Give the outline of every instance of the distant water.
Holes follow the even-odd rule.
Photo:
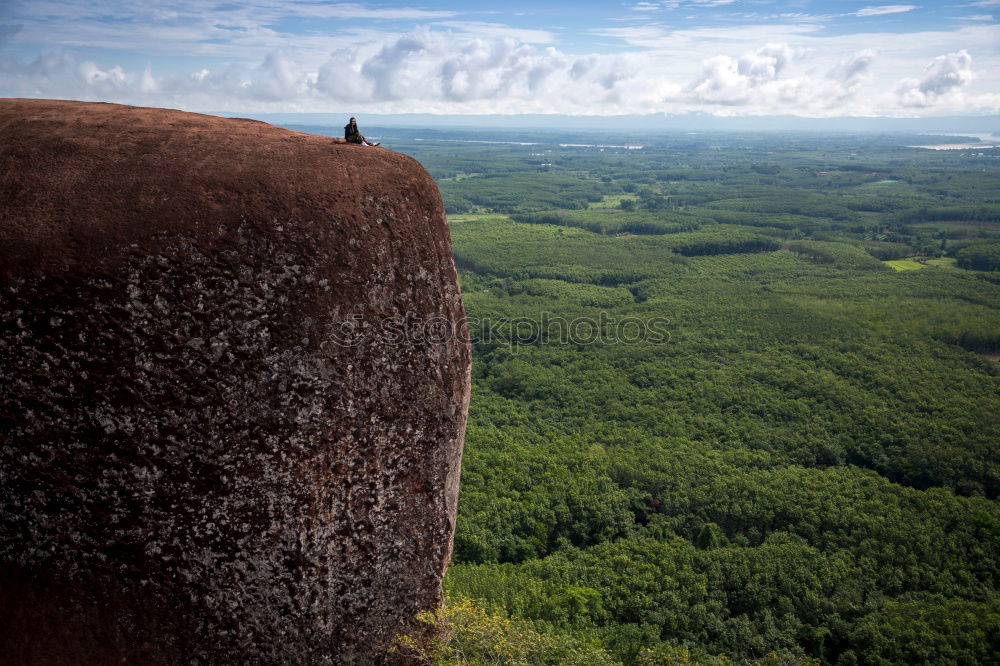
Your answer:
[[[980,140],[977,142],[944,144],[921,145],[907,146],[914,148],[921,148],[935,150],[967,150],[993,148],[1000,147],[1000,135],[994,134],[971,134],[967,132],[956,132],[948,136],[975,136]]]
[[[485,144],[498,144],[528,146],[545,145],[538,142],[527,142],[484,140],[461,139],[415,138],[416,141],[432,141],[455,142]],[[565,148],[569,147],[594,148],[619,148],[631,150],[638,150],[646,147],[642,145],[622,145],[600,144],[590,144],[560,143],[559,146]]]
[[[621,145],[599,144],[587,144],[561,143],[559,147],[574,147],[607,148],[622,148],[632,150],[637,150],[645,147],[641,145]]]
[[[509,145],[530,146],[541,145],[536,142],[497,141],[491,140],[451,139],[445,139],[433,138],[429,139],[425,138],[414,138],[415,141],[455,142],[485,144],[502,144]]]

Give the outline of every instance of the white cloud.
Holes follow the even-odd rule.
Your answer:
[[[973,79],[972,58],[966,50],[936,57],[925,69],[920,78],[908,78],[901,81],[895,92],[901,106],[906,107],[927,107],[942,101],[954,103],[961,100],[961,88]]]
[[[738,58],[717,56],[706,61],[702,74],[684,90],[684,95],[677,100],[691,103],[716,104],[733,109],[742,109],[749,113],[769,113],[768,109],[794,108],[796,114],[816,116],[831,115],[849,108],[860,88],[870,77],[870,70],[877,57],[872,50],[864,50],[850,55],[836,62],[823,74],[813,71],[793,76],[784,76],[796,60],[805,60],[810,56],[806,51],[795,52],[786,44],[769,44]]]
[[[813,14],[801,12],[787,12],[783,13],[770,15],[766,18],[816,23],[826,21],[834,17],[834,15],[826,14]]]
[[[374,8],[354,3],[330,3],[293,2],[280,5],[280,10],[293,15],[317,18],[341,18],[346,19],[355,18],[389,20],[423,20],[452,17],[458,15],[456,11],[427,10],[408,8]]]
[[[867,7],[852,13],[852,15],[861,17],[882,15],[908,12],[918,8],[916,5],[881,5],[877,6]]]
[[[300,98],[309,92],[310,84],[310,76],[293,62],[279,54],[273,53],[268,55],[257,69],[250,72],[245,84],[247,94],[252,98],[266,102],[271,101],[280,102],[284,100]]]
[[[397,102],[412,105],[415,99],[425,108],[471,108],[495,110],[518,108],[535,111],[553,111],[558,108],[579,109],[592,105],[613,107],[629,100],[640,105],[649,93],[629,86],[641,69],[626,56],[571,56],[551,47],[542,49],[507,38],[471,38],[424,28],[415,31],[385,46],[372,57],[350,65],[371,83],[371,103]],[[661,82],[649,87],[650,91],[663,89]]]
[[[402,113],[567,113],[604,114],[701,111],[717,114],[877,115],[1000,111],[1000,58],[996,25],[979,24],[915,33],[881,32],[830,34],[818,23],[787,15],[781,23],[731,24],[675,29],[653,22],[630,27],[603,28],[592,32],[625,50],[612,53],[574,53],[551,46],[563,31],[514,29],[502,24],[449,18],[401,33],[347,24],[335,34],[288,34],[269,27],[264,18],[280,16],[280,6],[256,3],[252,11],[236,8],[221,22],[222,10],[197,15],[205,6],[195,0],[180,0],[171,6],[156,0],[153,8],[164,20],[124,31],[116,21],[105,25],[82,19],[79,29],[59,22],[55,40],[95,48],[95,44],[147,53],[158,45],[216,57],[166,72],[159,65],[130,67],[111,59],[83,63],[72,47],[45,51],[28,63],[0,55],[0,96],[63,97],[204,110],[263,111],[330,111]],[[62,7],[83,14],[93,11],[86,0],[31,0],[52,9]],[[30,30],[34,41],[42,40],[41,25],[26,23],[18,41]],[[295,3],[298,12],[322,11],[310,3]],[[912,63],[931,63],[921,76]],[[972,53],[978,76],[972,76]]]
[[[664,0],[663,4],[669,8],[686,7],[714,7],[726,5],[734,3],[737,0]]]
[[[126,73],[118,65],[108,70],[102,70],[92,62],[87,61],[80,64],[77,70],[78,75],[85,85],[95,90],[107,94],[130,88],[135,76]]]
[[[424,27],[389,42],[373,53],[362,49],[341,49],[314,71],[276,51],[254,66],[229,65],[216,71],[203,68],[189,75],[156,78],[149,67],[137,75],[118,68],[102,69],[89,62],[78,64],[64,52],[47,51],[34,63],[21,65],[9,60],[0,64],[0,79],[9,82],[0,94],[71,97],[200,109],[279,110],[314,110],[349,109],[360,112],[638,113],[704,110],[726,113],[760,113],[773,112],[830,115],[852,99],[875,57],[871,52],[860,52],[835,63],[826,74],[785,76],[796,60],[808,57],[781,43],[766,44],[737,57],[721,55],[704,60],[699,74],[688,80],[676,75],[671,59],[642,53],[572,56],[553,47],[541,48],[506,38],[486,39]]]
[[[0,61],[0,79],[6,80],[3,95],[31,97],[43,96],[74,97],[84,94],[92,99],[117,98],[138,89],[139,78],[117,66],[104,70],[91,61],[78,62],[59,49],[46,49],[41,52],[35,61],[22,65],[13,60]]]
[[[868,72],[875,58],[875,51],[867,49],[854,54],[837,63],[837,65],[830,69],[827,76],[832,79],[843,83],[846,87],[855,87]]]
[[[365,101],[371,99],[373,95],[373,83],[361,74],[360,65],[363,61],[357,49],[350,48],[334,52],[331,56],[319,69],[315,86],[317,91],[321,96],[332,99],[338,99],[343,103],[351,104]]]
[[[752,24],[681,29],[671,29],[656,23],[650,23],[645,25],[628,27],[604,28],[592,31],[595,35],[620,39],[632,46],[650,49],[665,56],[669,55],[678,59],[676,66],[683,66],[687,63],[697,64],[706,56],[706,50],[738,52],[759,47],[760,43],[787,41],[795,37],[821,30],[822,26],[808,23]]]
[[[152,94],[158,92],[159,86],[152,73],[152,68],[150,64],[147,65],[139,79],[138,88],[139,92],[145,94]]]
[[[550,30],[516,28],[502,24],[477,21],[441,21],[434,24],[440,26],[483,37],[489,37],[510,38],[522,42],[536,44],[549,44],[558,41],[558,36]]]
[[[700,78],[687,88],[687,92],[696,100],[704,102],[726,104],[743,104],[750,100],[755,90],[778,79],[779,74],[787,65],[793,55],[787,44],[768,44],[753,52],[745,54],[738,59],[723,55],[716,56],[707,60]]]
[[[197,109],[282,110],[326,110],[349,107],[361,111],[402,112],[597,112],[622,113],[635,110],[656,111],[661,100],[681,87],[665,78],[666,68],[634,54],[571,56],[552,47],[540,48],[508,38],[485,39],[422,27],[388,43],[372,54],[364,49],[339,49],[314,71],[277,52],[267,55],[256,67],[233,64],[217,70],[202,68],[188,75],[155,77],[149,69],[136,75],[117,67],[102,69],[90,62],[78,63],[62,50],[45,51],[35,62],[0,61],[0,95],[74,98]]]
[[[843,59],[827,72],[826,78],[836,86],[828,90],[833,102],[841,102],[854,96],[866,80],[870,78],[870,69],[875,60],[876,55],[874,51],[866,49]]]
[[[634,11],[656,11],[664,9],[674,10],[680,8],[692,8],[705,7],[709,8],[727,5],[735,2],[737,0],[661,0],[658,2],[651,2],[647,0],[641,0],[630,7]]]
[[[208,2],[204,0],[145,0],[139,3],[121,0],[9,0],[0,0],[0,14],[17,21],[21,28],[16,38],[21,42],[141,53],[147,55],[222,57],[228,59],[260,60],[273,51],[295,52],[297,57],[317,66],[330,51],[364,42],[381,41],[400,34],[385,21],[428,21],[453,19],[461,14],[457,11],[429,10],[406,7],[376,7],[361,3],[319,2],[308,0],[248,0]],[[291,23],[310,26],[305,30],[283,27]],[[0,29],[0,45],[4,37]]]
[[[961,20],[983,22],[991,22],[995,19],[992,15],[984,14],[977,14],[975,15],[969,15],[958,17],[960,21]]]

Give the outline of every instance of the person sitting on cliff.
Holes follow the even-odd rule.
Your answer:
[[[361,145],[380,146],[379,142],[372,143],[365,138],[360,132],[357,126],[356,119],[357,118],[351,117],[348,124],[344,127],[345,133],[345,139],[348,143],[352,143]]]

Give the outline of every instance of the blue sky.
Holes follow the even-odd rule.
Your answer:
[[[775,2],[767,0],[637,0],[626,2],[515,1],[337,2],[268,0],[203,2],[199,0],[0,0],[0,96],[73,98],[214,111],[279,112],[310,111],[388,113],[549,113],[599,115],[700,112],[718,115],[915,116],[1000,113],[1000,0],[879,4],[844,0]]]

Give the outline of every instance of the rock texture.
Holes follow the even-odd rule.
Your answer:
[[[449,559],[469,385],[470,355],[448,232],[437,187],[416,161],[385,149],[347,145],[250,121],[117,105],[0,99],[0,662],[15,664],[383,664],[401,660],[384,649],[395,633],[411,628],[413,614],[439,600],[441,575]]]

